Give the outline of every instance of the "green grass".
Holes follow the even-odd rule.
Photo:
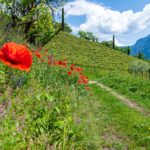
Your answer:
[[[150,131],[149,126],[150,128],[150,118],[144,117],[139,113],[120,102],[119,100],[115,98],[110,94],[109,93],[102,90],[98,87],[96,86],[92,86],[92,88],[94,92],[94,94],[98,96],[99,102],[101,104],[99,110],[99,120],[101,125],[100,129],[103,136],[103,147],[119,149],[124,149],[126,148],[131,149],[138,150],[142,149],[149,150],[150,146]]]
[[[100,89],[98,86],[91,85],[91,91],[86,91],[83,85],[77,85],[77,74],[70,76],[66,75],[70,67],[64,68],[53,66],[48,66],[47,62],[43,63],[38,62],[37,58],[34,58],[32,69],[29,73],[9,69],[0,63],[0,70],[5,73],[4,78],[4,82],[0,82],[0,149],[17,149],[58,149],[67,150],[71,149],[82,150],[97,150],[105,148],[112,148],[116,150],[127,149],[125,148],[138,150],[142,149],[149,150],[150,144],[150,119],[141,114],[133,109],[129,108],[109,93]],[[67,59],[70,65],[73,63],[84,68],[84,73],[88,75],[90,79],[97,80],[107,85],[116,89],[124,94],[134,98],[134,95],[138,103],[144,107],[149,108],[149,101],[141,100],[141,97],[137,98],[140,92],[145,93],[148,100],[149,83],[143,79],[126,74],[131,63],[136,59],[105,47],[99,44],[80,39],[66,33],[61,32],[50,42],[44,48],[49,50],[48,55],[53,53],[55,59]],[[11,40],[19,43],[23,40],[26,43],[23,38],[11,37]],[[129,89],[135,86],[139,89],[135,92],[128,93]],[[141,89],[141,85],[146,87]],[[102,72],[106,70],[106,74]]]
[[[140,76],[137,75],[135,76],[128,73],[129,66],[135,61],[144,62],[139,60],[118,52],[105,47],[99,44],[80,39],[66,33],[60,33],[49,43],[44,47],[51,50],[57,58],[67,59],[74,63],[85,67],[85,73],[93,80],[97,80],[102,83],[107,85],[130,98],[131,100],[135,99],[137,103],[146,109],[150,108],[149,94],[150,92],[150,80],[146,80]],[[94,108],[97,112],[95,118],[93,115],[93,120],[98,120],[97,125],[101,127],[92,127],[97,129],[97,134],[93,131],[91,126],[91,133],[89,133],[89,138],[94,134],[93,142],[99,141],[97,146],[106,147],[106,148],[123,149],[127,148],[132,149],[144,149],[148,150],[150,146],[149,135],[150,137],[149,125],[150,127],[150,120],[134,110],[129,108],[123,104],[118,100],[108,93],[101,90],[94,86],[94,95],[97,96],[98,103],[100,103],[100,109]],[[107,139],[103,139],[104,136]]]
[[[128,71],[130,67],[133,62],[136,62],[147,63],[143,61],[132,57],[131,57],[127,55],[111,49],[97,43],[90,42],[86,40],[80,39],[66,33],[61,32],[61,33],[56,36],[52,41],[45,46],[45,48],[51,50],[57,58],[66,59],[67,59],[71,62],[79,65],[84,67],[85,68],[85,72],[89,77],[90,75],[90,79],[97,80],[113,88],[126,95],[130,98],[135,99],[140,105],[149,109],[150,107],[150,85],[150,80],[148,79],[146,80],[140,76],[136,75],[129,74]]]
[[[48,149],[52,148],[52,147],[56,149],[60,148],[64,150],[71,148],[74,149],[83,149],[86,145],[84,138],[85,137],[84,133],[82,136],[82,125],[77,124],[77,121],[80,116],[76,117],[75,111],[78,107],[78,102],[90,101],[89,92],[85,90],[83,86],[79,86],[77,83],[77,75],[69,76],[67,75],[68,68],[62,68],[55,66],[49,66],[44,63],[39,63],[35,57],[34,62],[31,70],[29,73],[23,72],[9,68],[1,64],[0,65],[1,71],[2,69],[4,73],[7,70],[5,82],[0,83],[0,95],[1,93],[0,102],[0,149],[29,149],[27,148],[36,149]]]
[[[127,71],[129,66],[132,62],[136,60],[136,59],[120,52],[113,50],[102,45],[97,43],[90,42],[86,40],[82,39],[80,39],[72,35],[66,33],[60,32],[57,36],[52,39],[44,48],[49,49],[52,51],[57,58],[66,59],[67,59],[72,63],[74,63],[78,65],[86,67],[87,68],[85,69],[93,67],[92,68],[96,67],[95,69],[112,71],[116,70],[123,71]]]

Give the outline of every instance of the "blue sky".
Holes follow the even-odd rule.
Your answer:
[[[137,39],[138,39],[147,35],[150,34],[150,0],[71,0],[65,7],[66,13],[65,17],[65,21],[72,27],[73,31],[73,33],[77,33],[80,30],[88,31],[92,32],[98,36],[100,41],[107,40],[111,40],[112,36],[112,34],[116,34],[117,44],[120,45],[131,45],[135,43]]]
[[[103,3],[104,5],[113,9],[114,10],[124,11],[127,10],[131,9],[135,12],[140,11],[143,9],[146,4],[150,3],[150,0],[91,0],[91,2]]]

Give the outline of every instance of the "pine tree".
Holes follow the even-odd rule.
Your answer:
[[[113,42],[112,40],[113,44],[112,42],[113,46],[112,44],[113,49],[115,49],[115,35],[113,33]]]
[[[138,57],[140,59],[142,59],[142,54],[143,53],[139,52]]]
[[[64,8],[62,8],[62,28],[63,32],[65,28],[65,24],[64,15]]]
[[[130,55],[131,50],[129,46],[128,45],[127,54]]]

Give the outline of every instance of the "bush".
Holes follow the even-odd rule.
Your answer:
[[[145,74],[149,74],[150,66],[148,63],[140,61],[136,61],[132,62],[129,68],[129,72],[135,74],[143,74],[141,75]]]

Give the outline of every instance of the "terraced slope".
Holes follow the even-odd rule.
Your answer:
[[[97,43],[90,42],[86,40],[78,38],[72,35],[65,33],[61,32],[46,45],[45,46],[46,49],[51,49],[55,56],[66,59],[72,63],[78,64],[78,65],[86,67],[97,67],[100,69],[112,71],[110,70],[117,70],[124,71],[128,70],[128,67],[132,61],[135,61],[135,58],[133,58],[117,51],[115,51]]]

